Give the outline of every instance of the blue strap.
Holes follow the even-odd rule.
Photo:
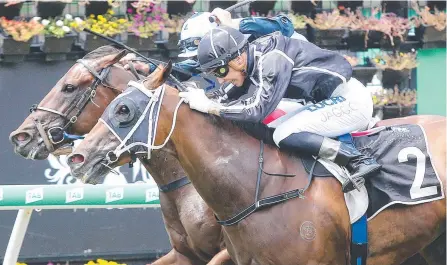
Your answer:
[[[365,214],[351,226],[352,230],[351,254],[351,265],[366,265],[366,261],[368,252],[368,246],[367,223],[367,218],[366,214]]]
[[[353,140],[353,139],[350,133],[346,133],[348,134],[343,134],[345,135],[338,136],[338,139],[339,141],[351,146],[351,147],[356,148],[354,145]]]
[[[81,136],[69,134],[64,131],[63,133],[64,139],[75,140],[83,139],[86,137],[82,136]]]
[[[367,222],[367,218],[366,214],[365,214],[351,226],[352,235],[351,242],[351,265],[366,265],[366,260],[368,252],[368,243]],[[338,137],[339,141],[351,146],[351,147],[356,148],[353,142],[352,134],[348,133]]]
[[[366,243],[368,242],[367,237],[367,221],[366,214],[354,223],[352,225],[352,242],[357,243]]]

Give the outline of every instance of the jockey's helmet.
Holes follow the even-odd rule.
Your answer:
[[[183,25],[178,44],[179,48],[181,52],[177,57],[192,57],[197,56],[197,49],[200,41],[204,35],[212,29],[217,27],[217,23],[208,21],[210,16],[211,16],[211,12],[199,12],[201,13],[196,13],[187,20]]]
[[[213,29],[204,36],[199,44],[197,57],[200,64],[200,71],[210,71],[220,66],[224,66],[244,52],[248,46],[248,37],[236,29],[226,26],[221,26]]]

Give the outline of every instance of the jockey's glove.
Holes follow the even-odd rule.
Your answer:
[[[190,91],[186,92],[181,92],[180,91],[179,96],[185,100],[185,102],[189,104],[190,108],[204,113],[209,113],[217,115],[219,115],[220,111],[220,105],[216,102],[213,101],[207,97],[204,90],[202,89],[191,89]]]

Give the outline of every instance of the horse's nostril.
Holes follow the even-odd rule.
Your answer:
[[[84,161],[84,156],[83,156],[79,154],[75,154],[71,156],[70,159],[71,163],[76,164],[83,163]]]
[[[18,143],[26,141],[31,137],[28,133],[22,132],[17,134],[12,138],[14,139],[16,143]]]
[[[27,136],[28,138],[27,134],[23,133],[21,133],[17,135],[16,138],[18,141],[22,141],[26,140]]]

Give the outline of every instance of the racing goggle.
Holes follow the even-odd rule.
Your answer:
[[[229,66],[227,65],[222,65],[224,66],[219,66],[209,73],[219,78],[223,78],[226,77],[229,71]]]
[[[199,44],[201,40],[201,38],[199,37],[194,37],[183,40],[180,40],[178,43],[179,49],[183,51],[187,50],[192,51],[198,49]]]

